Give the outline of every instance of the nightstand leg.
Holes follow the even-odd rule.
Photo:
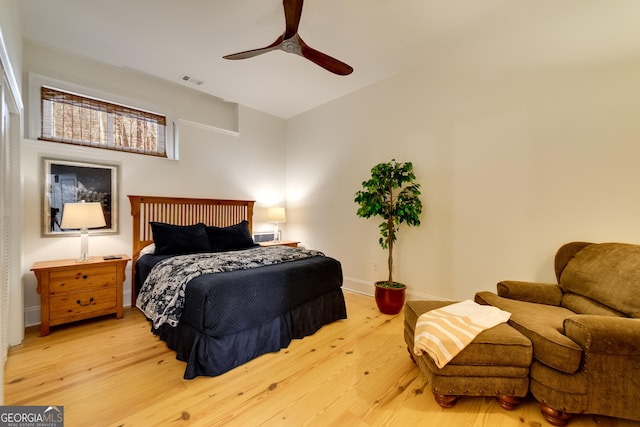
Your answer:
[[[50,328],[49,323],[43,320],[41,321],[40,330],[40,336],[43,337],[49,335],[50,331]]]

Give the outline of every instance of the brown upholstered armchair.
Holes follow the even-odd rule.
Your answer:
[[[561,247],[555,256],[555,268],[558,285],[510,281],[500,282],[497,286],[497,295],[491,292],[476,293],[476,302],[495,306],[512,313],[509,323],[532,341],[533,347],[533,361],[530,372],[530,391],[538,401],[545,419],[555,425],[566,425],[572,413],[599,414],[640,421],[640,246],[620,243],[593,244],[574,241]]]

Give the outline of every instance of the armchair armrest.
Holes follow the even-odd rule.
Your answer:
[[[640,357],[640,319],[610,316],[590,315],[577,315],[568,317],[564,321],[565,335],[581,346],[586,353],[609,354],[623,356],[635,356]]]
[[[516,281],[502,281],[497,284],[497,292],[499,296],[511,299],[547,305],[559,306],[562,298],[562,291],[558,285],[554,284],[539,283]]]

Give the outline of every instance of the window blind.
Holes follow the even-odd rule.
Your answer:
[[[153,113],[45,86],[41,86],[41,140],[80,145],[166,157],[166,117]]]

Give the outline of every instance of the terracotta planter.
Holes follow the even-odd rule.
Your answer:
[[[384,314],[397,314],[404,308],[406,286],[399,288],[392,288],[378,285],[385,282],[375,282],[375,299],[379,310]]]

